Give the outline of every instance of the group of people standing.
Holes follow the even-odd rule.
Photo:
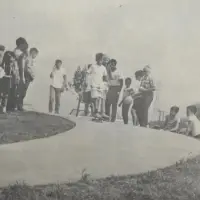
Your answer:
[[[25,38],[20,37],[16,41],[16,48],[12,51],[6,50],[6,46],[0,45],[0,111],[4,113],[7,112],[11,112],[16,110],[20,111],[24,110],[23,106],[25,97],[30,83],[34,80],[35,76],[34,70],[35,66],[35,60],[39,52],[37,48],[30,48]]]
[[[151,76],[151,70],[150,66],[145,66],[143,70],[135,71],[135,77],[138,82],[138,87],[132,87],[132,80],[130,77],[124,78],[121,73],[117,67],[117,62],[115,59],[111,59],[106,55],[102,53],[96,53],[96,64],[92,64],[88,65],[86,69],[82,70],[78,67],[74,77],[74,85],[77,92],[82,91],[83,97],[85,104],[85,116],[88,112],[89,105],[93,105],[93,116],[108,119],[112,122],[115,122],[117,113],[118,106],[122,106],[122,115],[124,124],[128,124],[128,119],[129,111],[132,104],[131,112],[133,120],[133,125],[139,125],[143,127],[148,127],[148,111],[154,97],[154,92],[156,89],[155,84]],[[122,99],[119,104],[119,97],[122,92]]]

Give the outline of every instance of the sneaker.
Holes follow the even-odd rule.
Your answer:
[[[18,111],[22,112],[25,111],[23,107],[18,107]]]
[[[56,113],[58,116],[59,112],[60,111],[55,111],[55,115]]]

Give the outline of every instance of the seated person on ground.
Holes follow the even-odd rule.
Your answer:
[[[194,137],[199,137],[200,135],[200,122],[196,116],[197,110],[196,106],[188,106],[187,109],[188,122],[188,126],[186,130],[186,135]]]
[[[170,110],[170,114],[166,116],[166,118],[163,126],[159,127],[158,126],[153,128],[158,129],[162,129],[166,131],[175,132],[177,132],[179,128],[180,119],[177,116],[177,115],[179,111],[179,107],[175,106],[172,106]]]

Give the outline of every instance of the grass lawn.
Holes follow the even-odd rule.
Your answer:
[[[61,133],[70,129],[74,126],[74,124],[66,119],[56,116],[49,115],[30,111],[31,112],[19,112],[8,114],[0,114],[0,144],[4,144],[17,142],[40,138],[48,137],[56,134]]]
[[[59,184],[44,186],[36,186],[32,187],[25,184],[19,183],[8,187],[1,190],[0,200],[75,200],[199,200],[200,198],[200,156],[186,161],[181,161],[175,165],[167,168],[155,171],[137,175],[120,177],[114,177],[98,180],[93,180],[85,171],[80,177],[80,181],[75,183]]]

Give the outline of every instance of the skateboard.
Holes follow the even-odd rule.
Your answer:
[[[109,121],[109,117],[101,116],[102,117],[96,116],[95,115],[92,119],[92,121],[94,121],[98,122],[103,123],[103,121]]]
[[[101,117],[94,117],[93,116],[92,121],[103,123],[103,118]]]

